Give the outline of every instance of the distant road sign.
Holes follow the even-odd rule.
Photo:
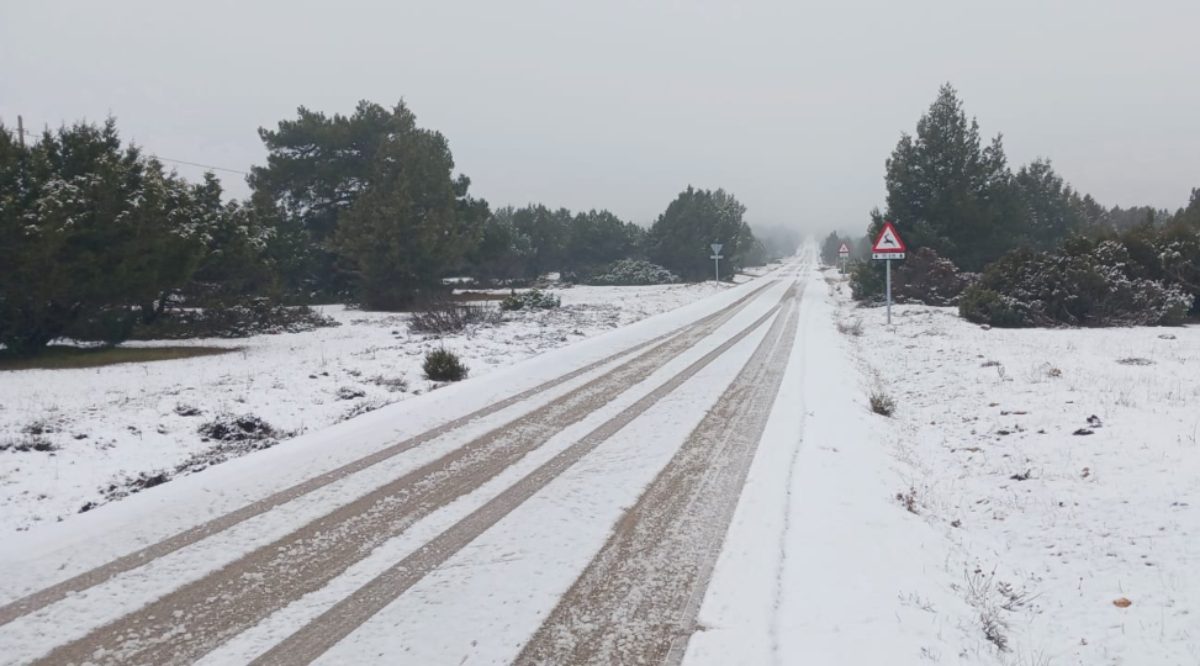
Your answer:
[[[904,259],[906,254],[906,246],[900,237],[894,225],[890,222],[886,222],[872,248],[873,258],[887,260]]]
[[[710,246],[712,250],[714,255],[720,254],[724,244],[718,243],[714,243]]]
[[[839,255],[845,256],[850,254],[850,250],[846,243],[842,243],[838,251]]]

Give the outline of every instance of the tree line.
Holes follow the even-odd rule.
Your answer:
[[[915,134],[904,133],[885,164],[886,205],[871,211],[866,235],[852,239],[833,233],[823,241],[822,253],[827,262],[842,242],[848,242],[858,258],[851,283],[858,299],[875,299],[883,290],[882,265],[869,259],[869,247],[886,219],[895,223],[916,261],[901,262],[896,275],[900,296],[940,304],[958,303],[964,297],[963,315],[978,321],[1003,325],[1177,323],[1200,308],[1200,189],[1194,189],[1187,204],[1174,213],[1150,207],[1106,208],[1089,195],[1077,191],[1057,173],[1049,159],[1037,159],[1014,170],[1008,163],[1001,134],[985,142],[975,118],[968,118],[956,90],[947,83],[917,124]]]
[[[228,200],[212,173],[190,184],[133,145],[122,143],[113,118],[100,125],[79,123],[43,133],[28,143],[0,124],[0,341],[10,353],[32,354],[61,336],[117,342],[178,307],[225,308],[254,299],[290,304],[353,301],[374,309],[404,309],[441,292],[447,276],[469,276],[486,283],[516,284],[554,271],[581,281],[619,260],[642,259],[659,265],[688,281],[709,278],[708,244],[718,241],[726,246],[721,276],[792,252],[795,238],[769,244],[756,237],[745,220],[745,207],[726,191],[686,188],[647,229],[602,210],[575,212],[536,204],[492,209],[486,200],[470,195],[470,179],[457,173],[446,137],[420,126],[403,101],[390,108],[364,101],[350,115],[328,115],[301,107],[296,115],[258,133],[267,151],[266,164],[252,167],[247,200]]]

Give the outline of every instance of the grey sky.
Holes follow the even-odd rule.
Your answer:
[[[442,131],[449,139],[458,167],[493,205],[539,202],[578,209],[605,207],[636,222],[650,222],[683,186],[726,187],[748,205],[750,222],[797,224],[812,229],[863,228],[869,208],[883,201],[883,163],[902,131],[911,131],[943,81],[953,82],[988,136],[1002,130],[1012,164],[1048,156],[1067,180],[1107,205],[1148,204],[1176,209],[1200,183],[1200,2],[1173,0],[760,2],[499,1],[171,2],[166,0],[82,2],[4,0],[0,12],[0,119],[12,126],[19,112],[32,127],[115,114],[123,134],[162,156],[242,169],[265,158],[254,129],[293,115],[299,104],[328,112],[349,112],[360,98],[389,104],[403,96],[424,126]],[[232,194],[247,192],[240,176],[221,174]],[[189,179],[201,170],[177,167]]]

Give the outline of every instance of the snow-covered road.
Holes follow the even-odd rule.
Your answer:
[[[795,374],[793,350],[805,327],[801,295],[819,276],[808,253],[772,273],[689,306],[459,385],[451,386],[132,497],[73,520],[75,530],[46,528],[4,544],[0,558],[23,573],[0,586],[0,658],[7,663],[390,663],[639,663],[681,660],[763,430],[782,413],[791,425],[773,435],[798,446],[803,413],[775,402],[786,371]]]

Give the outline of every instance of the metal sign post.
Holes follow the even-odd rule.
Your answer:
[[[891,287],[891,264],[892,260],[904,259],[906,255],[906,247],[892,222],[887,221],[872,247],[872,259],[885,261],[886,283],[886,300],[887,324],[891,325],[892,292]]]
[[[891,279],[891,264],[892,260],[890,258],[885,260],[886,274],[886,321],[887,325],[891,325],[891,312],[892,302]]]
[[[720,243],[714,243],[710,245],[713,253],[711,257],[714,261],[715,276],[715,280],[719,285],[719,261],[722,257],[720,253],[724,245]]]

